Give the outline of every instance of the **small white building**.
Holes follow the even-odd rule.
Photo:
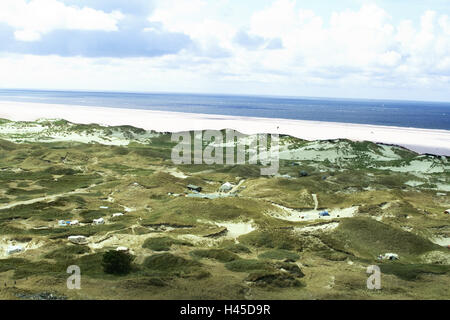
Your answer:
[[[233,185],[231,183],[227,182],[225,183],[219,188],[219,192],[229,192],[233,189]]]
[[[59,226],[67,226],[67,222],[64,220],[59,220],[58,223]]]
[[[129,252],[129,248],[122,246],[120,246],[116,248],[116,251],[123,252]]]
[[[18,253],[24,251],[23,247],[19,246],[9,246],[7,249],[7,253],[8,255]]]
[[[122,213],[114,213],[112,216],[113,218],[116,217],[124,216],[124,214]]]
[[[68,239],[71,242],[77,244],[86,244],[87,242],[87,238],[84,236],[69,236]]]
[[[100,225],[105,224],[105,220],[102,218],[98,218],[100,219],[94,219],[93,222],[94,225]]]
[[[80,224],[78,220],[74,220],[70,222],[71,227],[72,226],[79,225]]]
[[[392,253],[387,253],[383,255],[381,255],[379,256],[379,260],[399,260],[399,258],[398,254]]]

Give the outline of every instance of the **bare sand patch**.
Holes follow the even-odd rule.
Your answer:
[[[294,231],[298,233],[310,233],[323,232],[327,232],[331,231],[335,229],[339,226],[339,222],[330,222],[332,223],[327,223],[313,226],[299,227],[294,228]]]
[[[256,230],[256,228],[253,221],[249,221],[251,222],[228,222],[214,223],[217,225],[222,227],[226,227],[228,231],[225,237],[237,239],[236,238],[249,233]]]
[[[21,255],[25,253],[26,251],[36,249],[44,245],[45,243],[44,241],[37,239],[33,239],[29,241],[17,241],[6,237],[1,239],[0,240],[0,259],[3,259],[8,258],[12,256]],[[16,253],[12,254],[8,254],[7,249],[8,251],[8,248],[13,246],[19,246],[24,249],[23,250],[23,251]]]
[[[450,246],[450,237],[437,237],[430,239],[432,242],[441,246],[448,247],[446,246]]]
[[[339,208],[328,210],[329,216],[320,216],[320,213],[324,210],[313,210],[301,211],[290,208],[277,204],[272,204],[280,210],[276,210],[265,212],[270,216],[278,219],[295,222],[305,221],[320,220],[327,220],[343,218],[349,218],[354,216],[358,211],[359,207],[357,206],[346,208]]]

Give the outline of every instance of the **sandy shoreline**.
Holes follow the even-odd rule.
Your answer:
[[[160,132],[174,132],[192,130],[215,129],[234,129],[246,134],[265,133],[274,133],[285,134],[308,140],[322,140],[344,138],[360,141],[364,140],[382,143],[399,145],[420,153],[426,153],[450,156],[450,130],[441,130],[382,126],[297,120],[215,115],[131,109],[110,108],[19,102],[0,101],[0,118],[18,121],[34,121],[41,118],[61,118],[72,122],[85,124],[94,123],[113,126],[120,125],[130,125],[148,130],[154,130]]]

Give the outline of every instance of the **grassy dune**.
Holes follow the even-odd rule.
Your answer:
[[[0,299],[15,299],[17,293],[54,291],[75,299],[314,299],[411,299],[448,298],[450,253],[446,247],[432,242],[450,237],[449,216],[442,213],[450,206],[450,171],[448,158],[418,155],[403,148],[343,140],[311,142],[284,136],[281,142],[280,176],[260,177],[260,165],[174,165],[170,159],[172,144],[169,134],[160,134],[130,127],[103,127],[96,125],[77,125],[64,121],[18,123],[0,120],[0,283],[8,285],[0,291]],[[126,246],[134,257],[131,273],[120,276],[106,274],[101,265],[104,252]],[[204,194],[215,194],[225,181],[236,186],[234,196],[209,199],[186,197],[188,184],[200,185]],[[373,292],[366,289],[366,267],[375,264],[380,265],[383,274],[381,291]],[[78,292],[66,290],[67,267],[74,264],[81,266],[84,288]],[[355,207],[353,215],[318,219],[319,210],[342,212]],[[73,245],[66,240],[69,235],[88,236],[88,245]],[[376,256],[390,252],[400,255],[398,261],[379,261]],[[5,249],[14,244],[24,246],[24,252],[8,256]],[[79,221],[81,225],[60,227],[57,220]],[[91,221],[103,217],[105,225],[93,225]],[[309,212],[314,218],[303,220],[297,217]],[[314,212],[315,203],[313,195],[318,199],[318,212]],[[41,128],[38,134],[29,128]],[[102,290],[114,286],[114,291]],[[124,215],[112,218],[117,212]]]

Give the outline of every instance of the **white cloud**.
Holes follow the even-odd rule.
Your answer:
[[[439,19],[439,26],[441,27],[445,34],[449,35],[450,37],[450,17],[447,15],[442,15]]]
[[[222,88],[252,92],[268,93],[269,85],[283,94],[305,94],[297,88],[324,88],[332,93],[351,88],[369,88],[404,89],[407,94],[414,91],[409,88],[439,88],[450,93],[450,19],[448,15],[432,10],[425,11],[421,16],[408,16],[409,20],[400,20],[381,7],[373,4],[367,4],[351,9],[336,10],[327,16],[309,9],[302,8],[302,0],[276,0],[267,6],[260,6],[250,14],[238,15],[230,0],[156,0],[154,9],[148,18],[151,24],[146,31],[164,30],[187,34],[194,41],[194,45],[175,54],[143,59],[115,59],[99,66],[97,59],[54,58],[27,58],[27,65],[33,71],[32,64],[38,61],[50,69],[52,59],[58,62],[58,67],[66,73],[55,71],[47,83],[57,83],[55,74],[59,75],[61,82],[67,81],[65,74],[72,74],[71,85],[78,88],[85,83],[82,79],[89,79],[95,87],[133,90],[132,85],[138,90],[148,91],[159,90],[180,91],[209,91],[220,92]],[[119,11],[108,13],[92,9],[66,6],[55,0],[0,0],[0,20],[15,28],[15,38],[24,41],[37,41],[42,34],[58,28],[116,31],[122,15]],[[235,41],[236,35],[244,29],[250,38],[264,39],[264,43],[251,49]],[[276,50],[266,50],[266,41],[277,39]],[[17,83],[26,78],[24,70],[23,75],[15,75]],[[136,79],[121,83],[121,79]],[[12,61],[19,61],[17,55]],[[64,67],[66,59],[70,62]],[[2,66],[7,64],[4,59]]]
[[[40,40],[41,36],[42,35],[38,32],[31,30],[19,30],[14,32],[15,39],[16,39],[20,41],[36,41]]]
[[[338,81],[352,85],[359,85],[363,83],[378,85],[385,83],[395,83],[399,86],[412,85],[448,85],[449,72],[450,42],[448,35],[450,23],[448,16],[444,15],[439,16],[436,12],[426,10],[420,19],[419,28],[410,21],[395,22],[386,11],[375,5],[364,5],[358,10],[344,10],[332,13],[330,20],[326,21],[312,11],[299,9],[294,0],[278,0],[265,9],[255,13],[251,19],[251,32],[263,37],[278,37],[282,39],[285,50],[273,53],[263,52],[258,59],[267,70],[275,68],[281,71],[290,71],[292,81],[300,79],[304,82],[333,85]]]
[[[16,29],[15,34],[16,39],[22,41],[36,41],[40,39],[41,35],[56,29],[116,31],[118,21],[122,19],[123,15],[118,11],[114,11],[110,13],[105,12],[86,7],[81,8],[73,6],[67,6],[56,0],[33,0],[29,1],[21,0],[0,0],[0,21]]]
[[[186,34],[196,41],[200,48],[199,54],[206,54],[211,51],[213,56],[219,47],[223,50],[232,49],[232,40],[238,28],[236,26],[220,20],[219,11],[223,9],[224,1],[188,0],[158,0],[156,6],[156,8],[149,18],[149,22],[155,22],[162,23],[165,29],[172,32],[181,32]]]

